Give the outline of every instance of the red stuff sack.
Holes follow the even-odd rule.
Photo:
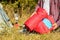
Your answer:
[[[29,31],[33,31],[33,30],[42,20],[48,16],[46,11],[44,9],[40,8],[38,8],[36,12],[36,14],[35,14],[31,17],[24,23],[27,29],[28,27],[29,29]]]

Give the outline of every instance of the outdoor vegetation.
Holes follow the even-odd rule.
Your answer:
[[[37,3],[38,0],[0,0],[0,3],[2,3],[3,7],[10,19],[12,23],[16,23],[15,22],[13,14],[14,14],[16,10],[19,15],[19,21],[18,21],[20,25],[20,26],[17,30],[15,27],[11,28],[9,27],[5,27],[3,31],[0,31],[0,40],[60,40],[60,32],[59,31],[60,29],[57,29],[57,30],[47,34],[43,34],[33,33],[35,32],[31,33],[27,32],[28,33],[20,33],[19,30],[22,29],[22,26],[24,23],[30,16],[34,11],[35,7],[36,7]]]

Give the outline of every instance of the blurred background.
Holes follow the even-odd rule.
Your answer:
[[[15,12],[16,10],[19,18],[18,22],[19,22],[21,26],[25,21],[32,13],[34,11],[36,4],[37,6],[37,1],[39,0],[0,0],[0,3],[4,4],[3,5],[3,7],[9,17],[13,24],[15,22],[14,17]]]
[[[12,23],[15,23],[14,14],[17,13],[18,14],[18,18],[19,18],[18,22],[20,25],[20,26],[24,24],[24,23],[30,16],[34,11],[37,4],[38,0],[0,0],[0,4],[1,2],[6,13],[10,19]],[[22,33],[19,33],[19,30],[21,29],[16,30],[18,29],[12,28],[7,27],[6,29],[5,27],[3,31],[0,30],[1,31],[0,34],[0,40],[60,40],[60,29],[59,29],[48,34],[45,34],[41,35],[37,33],[24,33],[26,34]]]

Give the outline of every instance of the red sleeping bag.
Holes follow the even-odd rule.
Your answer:
[[[47,26],[46,28],[46,25],[41,21],[45,18],[46,18],[51,21],[52,25],[54,22],[53,17],[48,15],[46,11],[44,9],[40,8],[38,8],[36,12],[36,14],[35,14],[31,17],[24,23],[27,29],[28,27],[29,29],[29,31],[35,31],[41,34],[47,33],[51,30],[53,30],[52,26],[49,30]]]

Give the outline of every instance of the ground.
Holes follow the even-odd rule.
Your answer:
[[[52,32],[48,34],[44,34],[32,33],[20,33],[16,30],[15,29],[11,32],[7,32],[6,34],[6,32],[2,34],[0,34],[0,40],[60,40],[60,32]]]

